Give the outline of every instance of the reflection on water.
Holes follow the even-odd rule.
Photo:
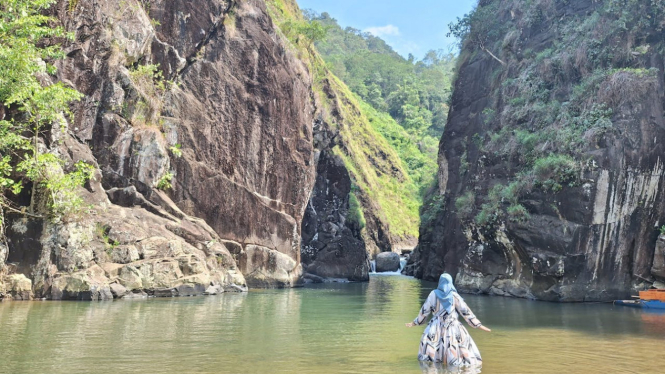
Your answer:
[[[28,302],[0,303],[0,373],[378,373],[450,373],[440,366],[418,364],[415,357],[423,327],[405,328],[404,323],[412,320],[434,284],[398,276],[372,276],[371,282],[362,284],[327,284],[288,290],[254,290],[246,294],[226,294],[215,297],[140,300],[98,303],[56,302]],[[661,352],[665,344],[665,315],[606,304],[560,304],[468,295],[464,298],[484,324],[493,329],[492,333],[469,329],[483,354],[483,373],[661,373],[665,360]]]
[[[451,367],[446,367],[440,363],[424,362],[420,362],[419,364],[422,374],[478,374],[482,372],[482,368],[475,366]]]
[[[646,310],[639,314],[642,324],[644,331],[650,334],[654,334],[660,336],[665,336],[665,311],[658,311]]]

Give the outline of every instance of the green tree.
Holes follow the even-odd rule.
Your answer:
[[[304,11],[305,18],[313,22],[320,22],[327,30],[326,37],[314,43],[321,54],[329,69],[338,77],[371,108],[363,107],[372,124],[388,141],[397,152],[407,168],[410,176],[418,185],[419,190],[424,193],[431,183],[436,172],[436,162],[438,151],[438,143],[447,119],[451,83],[456,60],[454,55],[440,51],[429,51],[420,62],[415,57],[405,58],[397,53],[380,38],[351,27],[343,28],[327,13],[318,14],[311,11]]]
[[[323,40],[327,34],[327,28],[317,21],[310,21],[312,22],[307,22],[301,25],[299,32],[301,33],[307,42],[308,46],[317,41]]]
[[[0,4],[0,229],[4,228],[4,212],[8,211],[35,216],[48,216],[52,218],[60,218],[76,211],[83,203],[74,190],[92,176],[93,167],[82,162],[72,166],[69,173],[63,173],[64,161],[52,153],[46,152],[42,138],[46,132],[62,131],[66,130],[66,117],[69,113],[68,104],[72,101],[80,99],[81,94],[61,83],[48,84],[50,74],[54,74],[57,68],[48,62],[64,56],[60,46],[52,43],[44,43],[45,39],[69,37],[61,27],[54,27],[55,19],[43,14],[56,0],[3,0]],[[28,182],[32,187],[30,206],[20,206],[10,198],[19,194]],[[45,203],[44,212],[36,204],[38,195],[43,197],[38,200]]]
[[[322,40],[327,36],[328,28],[318,21],[314,20],[308,22],[306,21],[295,21],[289,20],[280,27],[287,36],[295,43],[299,43],[300,41],[304,41],[307,47],[311,47],[312,43]]]
[[[457,21],[449,24],[449,28],[448,37],[452,36],[458,39],[462,43],[467,43],[480,49],[505,66],[505,62],[492,53],[488,46],[489,41],[497,39],[497,34],[502,34],[504,28],[497,24],[497,19],[496,15],[498,2],[494,2],[482,7],[478,7],[472,12],[463,16],[462,18],[457,18]]]

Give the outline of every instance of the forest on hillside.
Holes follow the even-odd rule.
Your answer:
[[[411,55],[405,58],[397,53],[382,39],[371,34],[352,27],[343,28],[330,14],[304,10],[305,19],[325,30],[325,34],[314,43],[330,71],[343,81],[362,102],[362,108],[372,124],[389,142],[399,155],[417,186],[421,197],[433,181],[436,171],[436,161],[438,146],[447,118],[455,60],[455,56],[442,50],[430,50],[422,60],[417,60]]]

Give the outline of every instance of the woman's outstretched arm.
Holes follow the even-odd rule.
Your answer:
[[[406,324],[407,327],[411,327],[422,324],[427,318],[429,314],[434,312],[434,308],[436,307],[436,297],[433,291],[432,291],[421,308],[418,316],[413,320],[415,321]]]
[[[459,295],[455,295],[455,307],[457,311],[465,320],[471,327],[480,329],[488,332],[492,331],[490,329],[482,325],[482,324],[477,318],[468,306]]]

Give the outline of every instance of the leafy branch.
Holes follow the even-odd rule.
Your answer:
[[[288,20],[281,25],[280,28],[283,32],[294,44],[298,44],[300,41],[304,41],[307,47],[311,47],[313,43],[325,39],[330,27],[325,26],[320,22],[316,20],[312,21],[298,21]]]
[[[42,42],[48,38],[73,37],[60,27],[53,27],[55,19],[43,14],[56,0],[4,0],[0,5],[0,225],[4,227],[4,212],[9,211],[33,217],[42,217],[46,214],[52,218],[59,218],[76,212],[82,204],[82,199],[76,194],[76,188],[91,178],[94,168],[83,162],[77,163],[70,172],[65,172],[65,161],[48,151],[42,140],[44,133],[58,126],[60,130],[65,131],[69,109],[69,103],[80,99],[83,95],[60,82],[52,84],[47,83],[49,76],[56,73],[56,67],[47,61],[64,57],[61,47]],[[20,206],[10,198],[21,193],[26,184],[32,185],[30,206]],[[48,211],[40,212],[36,205],[38,195],[46,197]]]
[[[497,27],[495,20],[496,18],[496,10],[494,4],[483,6],[479,6],[472,12],[463,16],[462,18],[457,17],[457,21],[449,24],[449,31],[446,37],[455,37],[462,43],[468,43],[482,50],[505,67],[506,63],[489,50],[486,46],[490,40],[495,39],[500,32],[501,27]]]

